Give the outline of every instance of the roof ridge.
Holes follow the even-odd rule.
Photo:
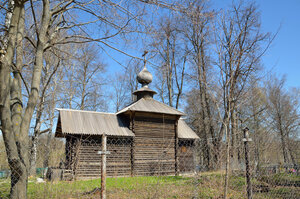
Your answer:
[[[128,109],[138,102],[144,98],[141,98],[141,99],[134,102],[133,102],[119,111],[115,113],[117,115],[126,111],[126,108],[128,111]]]
[[[177,115],[187,115],[184,112],[180,111],[177,109],[166,104],[152,98],[142,98],[126,107],[116,113],[117,115],[121,113],[123,113],[127,111],[130,111],[136,104],[141,103],[143,102],[141,101],[151,101],[151,100],[156,103],[158,103],[158,104],[175,112],[175,113],[172,114]],[[149,111],[143,110],[143,112],[154,112],[156,111],[147,110]],[[173,113],[168,113],[171,114]]]
[[[116,115],[116,113],[110,113],[104,112],[92,111],[84,110],[70,109],[56,108],[55,107],[56,110],[61,111],[67,111],[82,112],[94,113],[103,114]]]
[[[177,109],[164,103],[159,101],[152,98],[152,100],[153,100],[163,105],[167,106],[172,109],[177,111],[185,115],[186,115],[184,112],[180,111]]]

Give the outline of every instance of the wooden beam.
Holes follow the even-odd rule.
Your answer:
[[[101,169],[101,199],[106,199],[106,153],[107,145],[106,147],[107,141],[107,137],[104,132],[102,136],[102,152],[101,156],[102,154]]]
[[[135,169],[134,165],[135,161],[134,162],[135,156],[135,135],[132,139],[131,144],[131,176],[134,176],[135,175],[134,170]],[[134,124],[135,116],[135,112],[131,112],[133,113],[131,114],[130,115],[131,131],[135,134]]]
[[[178,160],[178,123],[179,117],[178,117],[175,123],[175,143],[174,147],[175,151],[175,175],[177,176],[179,175]]]

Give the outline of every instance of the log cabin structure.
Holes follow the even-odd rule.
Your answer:
[[[152,82],[152,75],[145,67],[137,76],[138,82],[142,84],[141,88],[133,93],[136,99],[133,103],[116,113],[105,113],[79,110],[59,109],[59,116],[55,136],[66,139],[65,144],[66,157],[65,161],[63,178],[79,179],[96,178],[100,177],[101,167],[101,156],[97,152],[101,150],[101,142],[103,133],[107,136],[107,150],[111,152],[107,157],[107,176],[113,177],[122,176],[174,175],[195,171],[194,151],[195,140],[200,138],[196,134],[185,122],[181,117],[185,115],[184,113],[152,98],[156,92],[148,88],[148,84]]]

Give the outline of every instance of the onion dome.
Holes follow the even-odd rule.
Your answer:
[[[141,85],[142,83],[142,88],[139,89],[133,92],[133,95],[136,96],[135,100],[138,101],[138,100],[143,98],[146,99],[152,99],[154,94],[156,94],[156,92],[148,88],[148,84],[150,84],[151,83],[153,78],[152,74],[148,71],[145,65],[141,72],[137,75],[137,80]]]
[[[149,84],[151,83],[153,78],[152,74],[148,71],[146,67],[144,67],[142,71],[137,75],[137,78],[138,82],[142,84],[142,87],[148,87],[148,83]]]

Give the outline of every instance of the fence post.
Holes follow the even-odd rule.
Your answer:
[[[243,131],[244,131],[244,138],[243,138],[245,153],[245,157],[246,171],[247,187],[247,195],[248,199],[252,199],[252,188],[251,181],[250,168],[249,159],[250,161],[249,155],[250,157],[249,150],[248,142],[252,141],[251,137],[250,139],[249,136],[248,130],[247,126]]]
[[[107,137],[104,132],[102,138],[102,153],[101,170],[101,199],[106,199],[106,152],[107,146],[106,148],[107,141]]]

